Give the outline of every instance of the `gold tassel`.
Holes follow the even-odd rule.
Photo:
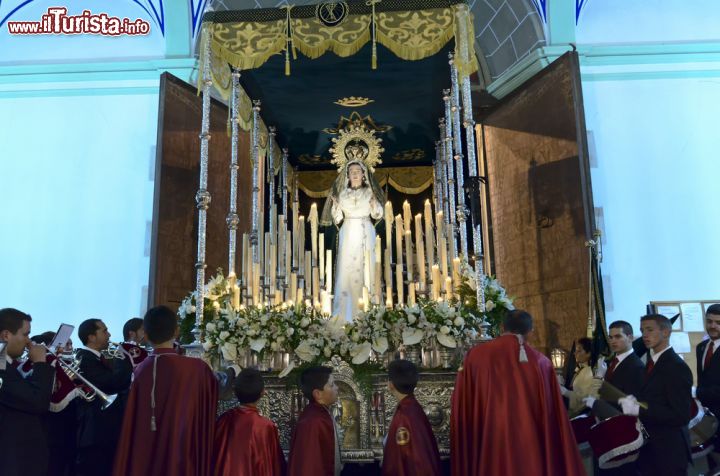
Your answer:
[[[372,11],[372,16],[371,20],[372,28],[372,48],[371,69],[376,71],[377,67],[377,52],[376,29],[376,24],[375,5],[381,1],[379,0],[368,0],[365,5],[371,5]]]
[[[286,5],[280,8],[286,8],[286,20],[287,24],[286,31],[286,45],[285,74],[286,76],[290,76],[290,51],[292,51],[293,60],[297,60],[297,55],[293,40],[292,33],[291,19],[290,12],[294,5]]]
[[[286,47],[285,69],[285,74],[286,76],[290,76],[290,64],[289,55],[289,51]]]

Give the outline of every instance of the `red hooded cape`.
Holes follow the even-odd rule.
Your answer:
[[[495,475],[572,476],[585,473],[550,359],[524,343],[528,362],[519,362],[520,345],[516,335],[503,335],[488,343],[480,344],[469,351],[457,376],[452,402],[451,431],[451,467],[453,476]]]
[[[413,395],[408,395],[399,402],[388,431],[384,452],[382,466],[382,475],[387,476],[441,476],[439,449],[430,424],[422,408]]]
[[[277,426],[270,420],[259,415],[257,408],[253,405],[244,405],[227,412],[218,420],[216,429],[214,450],[215,476],[281,476],[285,474],[285,459],[280,446]]]
[[[333,476],[335,472],[335,437],[332,417],[325,407],[312,401],[305,408],[299,418],[293,433],[288,464],[288,476]]]
[[[216,414],[217,396],[217,381],[209,366],[202,360],[178,355],[173,349],[157,349],[154,354],[143,361],[135,370],[123,422],[122,431],[115,459],[113,476],[148,476],[152,475],[195,476],[211,475],[212,465],[212,447]],[[156,431],[151,430],[152,411],[151,406],[151,393],[153,385],[153,365],[157,358],[157,366],[155,388],[155,413]]]

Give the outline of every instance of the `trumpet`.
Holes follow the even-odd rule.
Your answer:
[[[90,392],[83,389],[80,390],[80,397],[89,402],[93,401],[98,396],[103,402],[101,409],[104,410],[111,406],[117,398],[117,394],[112,395],[108,395],[102,391],[83,376],[79,370],[80,364],[80,360],[75,359],[70,363],[66,362],[60,357],[51,351],[48,347],[43,344],[43,345],[47,350],[48,354],[56,358],[59,368],[72,380],[79,380],[84,385],[90,389]]]
[[[109,342],[108,348],[101,352],[106,358],[111,359],[124,359],[124,355],[121,349],[121,343]]]

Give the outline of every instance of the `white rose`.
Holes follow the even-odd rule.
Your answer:
[[[407,320],[410,325],[414,324],[417,320],[416,316],[413,314],[409,314]]]
[[[493,300],[487,300],[485,304],[485,310],[488,311],[488,312],[493,310],[496,306]]]
[[[279,344],[276,342],[272,342],[270,346],[271,350],[274,351],[278,351],[279,349]]]
[[[291,327],[286,330],[286,335],[289,337],[291,337],[295,332],[294,328]]]
[[[204,350],[207,351],[214,347],[214,343],[211,341],[204,341],[202,345]]]
[[[332,353],[332,352],[331,348],[326,346],[324,350],[324,354],[327,358],[331,357]]]
[[[300,323],[300,325],[302,328],[306,328],[310,323],[310,320],[307,318],[303,318]]]
[[[447,326],[442,326],[440,329],[440,333],[445,334],[445,335],[449,334],[450,330]]]
[[[460,327],[464,326],[465,322],[463,318],[459,316],[454,320],[454,325],[458,327]]]
[[[224,341],[230,336],[230,333],[227,331],[221,331],[219,335],[219,340]]]
[[[215,301],[213,301],[212,305],[215,310],[219,310],[220,309],[220,305],[219,302]]]
[[[358,342],[360,338],[359,334],[355,333],[353,333],[351,338],[353,342]]]
[[[207,323],[205,327],[206,332],[213,332],[216,330],[216,326],[214,323],[210,322],[211,323]]]
[[[191,313],[195,313],[196,311],[196,306],[193,305],[189,307],[189,312]]]
[[[278,344],[281,344],[285,342],[286,338],[283,336],[279,336],[277,339]]]

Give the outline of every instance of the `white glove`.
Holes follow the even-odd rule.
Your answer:
[[[696,386],[692,386],[691,391],[692,398],[697,398],[697,388]]]
[[[583,404],[584,402],[585,406],[591,409],[593,408],[595,401],[596,403],[596,398],[592,396],[588,396],[583,399]]]
[[[567,396],[572,392],[565,387],[564,386],[560,386],[560,389],[562,396],[566,397]]]
[[[598,361],[595,371],[595,378],[602,379],[604,378],[607,371],[607,365],[604,359],[600,358]]]
[[[627,396],[619,399],[618,402],[621,406],[623,413],[627,415],[638,416],[640,407],[638,402],[636,398],[632,395]]]
[[[561,374],[556,374],[556,377],[558,382],[560,386],[564,386],[565,380],[564,376],[560,375]]]

